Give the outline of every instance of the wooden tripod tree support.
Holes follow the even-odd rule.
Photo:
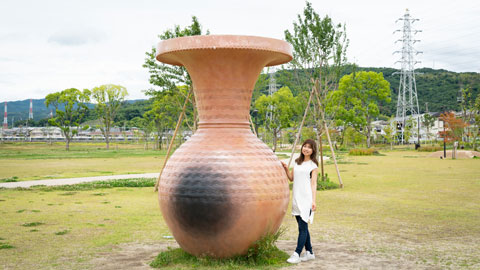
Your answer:
[[[300,137],[300,136],[308,110],[310,106],[312,96],[315,95],[317,102],[319,108],[318,108],[321,115],[322,121],[324,125],[325,130],[334,162],[339,182],[340,187],[343,188],[343,183],[340,174],[334,150],[331,141],[327,125],[325,119],[324,114],[322,110],[322,106],[319,97],[318,89],[317,88],[314,83],[314,85],[310,93],[309,99],[307,103],[307,106],[305,110],[303,118],[298,131],[296,135],[296,137],[292,150],[290,158],[288,163],[288,167],[290,167],[291,161],[292,161],[296,146]]]
[[[290,158],[288,163],[288,167],[290,167],[291,161],[292,161],[296,146],[300,137],[304,122],[308,113],[313,93],[314,93],[314,89],[313,87],[310,93],[306,108],[304,112],[304,115],[302,121],[300,125],[299,130],[296,135],[296,137],[292,150]]]
[[[193,92],[191,87],[188,94],[186,98],[176,126],[174,133],[169,145],[165,159],[165,160],[162,167],[156,182],[154,190],[155,192],[158,191],[158,186],[164,169],[169,158],[170,153],[179,128],[185,114],[186,107],[189,101],[192,92]]]
[[[319,90],[316,86],[316,84],[315,83],[313,87],[315,90],[316,98],[319,108],[320,115],[321,115],[324,126],[328,141],[330,149],[332,154],[332,158],[333,158],[337,174],[340,186],[340,188],[343,188],[343,183],[340,174],[336,159],[335,153],[333,147],[330,137],[327,124],[326,125],[325,117],[324,113],[322,109],[323,108],[319,97]]]

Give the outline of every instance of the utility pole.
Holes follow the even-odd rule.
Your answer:
[[[414,60],[414,56],[422,52],[418,51],[413,48],[413,44],[420,41],[412,38],[417,33],[422,31],[412,29],[412,24],[419,19],[410,18],[409,10],[407,9],[403,17],[398,19],[396,22],[403,21],[403,28],[393,32],[403,32],[402,38],[397,40],[396,42],[402,42],[402,48],[400,51],[396,51],[393,53],[401,53],[401,59],[395,63],[401,63],[401,71],[393,74],[400,74],[400,80],[397,105],[396,117],[396,121],[401,123],[401,131],[400,141],[403,143],[409,139],[404,136],[407,115],[413,117],[417,115],[418,124],[417,143],[420,144],[420,115],[415,78],[414,65],[421,62]]]
[[[8,129],[7,113],[7,103],[5,100],[4,114],[3,129]]]

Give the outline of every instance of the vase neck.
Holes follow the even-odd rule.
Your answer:
[[[217,49],[215,50],[194,50],[183,52],[182,63],[187,69],[192,79],[199,117],[199,127],[214,127],[219,126],[226,127],[228,126],[249,128],[249,117],[252,94],[256,81],[263,67],[272,59],[265,57],[265,53],[257,50],[237,49]]]

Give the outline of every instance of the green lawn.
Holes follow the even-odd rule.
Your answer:
[[[341,156],[340,170],[346,188],[317,192],[317,211],[314,224],[310,226],[314,243],[322,241],[341,243],[376,256],[391,258],[401,258],[418,263],[421,267],[465,269],[480,269],[480,159],[442,160],[428,157],[429,153],[420,153],[412,151],[381,152],[383,156]],[[63,190],[45,191],[37,188],[29,190],[10,190],[0,189],[0,248],[0,265],[10,269],[95,269],[90,259],[123,243],[163,243],[169,241],[162,236],[170,235],[159,210],[157,198],[151,187],[141,188],[119,188],[69,191]],[[288,230],[282,239],[296,239],[296,223],[288,213],[282,225]],[[325,165],[331,181],[336,181],[334,165]]]
[[[14,177],[19,181],[43,179],[66,178],[121,174],[151,173],[160,171],[165,155],[165,150],[144,150],[143,144],[112,144],[109,151],[105,149],[105,144],[101,143],[72,143],[68,152],[64,148],[64,143],[54,143],[52,146],[45,143],[6,143],[0,145],[0,181]]]

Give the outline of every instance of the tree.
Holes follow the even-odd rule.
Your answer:
[[[480,118],[480,94],[478,94],[475,102],[475,106],[474,108],[475,112],[474,116],[475,124],[471,131],[472,132],[473,148],[476,152],[477,142],[477,140],[479,136]]]
[[[150,84],[158,87],[161,89],[150,89],[145,92],[146,95],[155,98],[161,98],[162,94],[161,93],[166,91],[177,92],[185,98],[187,98],[188,90],[193,87],[191,79],[185,67],[181,66],[173,66],[156,61],[156,50],[154,46],[150,51],[146,52],[145,62],[143,67],[148,69],[150,74]],[[165,40],[173,38],[188,36],[202,35],[202,28],[196,17],[192,15],[192,24],[182,29],[176,24],[173,29],[166,30],[163,34],[159,35],[160,40]],[[193,105],[186,108],[188,111],[192,111],[194,113],[187,113],[186,122],[191,122],[192,125],[186,124],[195,132],[197,125],[197,114],[194,97],[188,100]],[[187,91],[179,91],[178,86],[183,86],[181,85],[187,86]],[[177,106],[182,107],[181,103]],[[208,29],[206,34],[209,34]]]
[[[393,150],[393,143],[395,139],[395,134],[396,134],[394,125],[394,121],[393,117],[388,120],[388,122],[389,124],[384,127],[383,130],[385,133],[385,138],[390,145],[391,146],[391,150]]]
[[[59,92],[48,94],[45,99],[45,103],[47,107],[52,106],[55,108],[55,116],[48,121],[50,125],[59,127],[66,141],[66,150],[69,151],[69,145],[73,137],[78,134],[82,121],[88,109],[86,103],[90,101],[90,96],[91,92],[87,89],[81,91],[74,88],[70,88]],[[83,127],[88,129],[88,126]]]
[[[144,116],[150,118],[156,131],[155,139],[156,145],[156,149],[161,149],[161,140],[164,134],[165,130],[174,129],[179,115],[181,111],[181,107],[176,105],[179,99],[183,99],[177,92],[169,91],[164,91],[166,92],[159,93],[157,97],[154,101],[150,110],[145,113]],[[186,89],[185,85],[183,90],[187,90]]]
[[[432,128],[436,120],[436,118],[430,114],[429,113],[425,113],[423,117],[422,123],[423,125],[426,129],[427,140],[429,140],[431,135],[430,130],[430,128]]]
[[[273,151],[276,151],[278,136],[283,128],[287,128],[292,126],[292,119],[295,114],[299,113],[299,105],[288,87],[283,87],[270,96],[261,95],[255,102],[255,106],[259,114],[266,124],[266,127],[272,132],[273,140]],[[265,118],[268,113],[269,117]]]
[[[341,185],[341,179],[336,160],[332,144],[328,132],[328,127],[325,106],[327,102],[327,93],[337,87],[338,80],[341,71],[346,62],[346,49],[348,46],[348,41],[346,37],[345,27],[340,24],[334,24],[329,16],[322,18],[313,10],[311,3],[306,2],[306,6],[303,11],[303,16],[299,14],[298,21],[293,23],[293,32],[285,31],[285,40],[291,43],[293,47],[293,60],[290,62],[293,68],[302,72],[296,78],[302,78],[298,85],[305,89],[311,89],[310,95],[313,95],[317,109],[318,116],[314,117],[317,121],[317,136],[319,143],[319,148],[322,149],[322,133],[326,132],[332,155],[336,168],[338,177]],[[323,158],[321,157],[321,165],[323,168]],[[322,170],[322,180],[324,177]]]
[[[475,97],[472,92],[472,89],[467,87],[460,90],[460,105],[462,112],[462,117],[464,122],[468,124],[469,124],[478,112],[476,109],[475,102],[476,102]],[[471,125],[466,125],[464,132],[465,135],[466,133],[466,141],[469,142],[470,135],[470,126]]]
[[[452,142],[461,140],[462,134],[463,134],[463,130],[466,126],[467,125],[461,118],[457,118],[453,112],[446,112],[442,114],[441,114],[439,119],[444,122],[444,127],[445,131],[440,131],[439,133],[440,137],[444,138],[446,142]]]
[[[96,87],[92,89],[92,98],[96,103],[95,110],[100,119],[101,123],[100,127],[101,131],[105,138],[106,142],[106,149],[109,149],[110,131],[114,121],[116,115],[120,107],[128,93],[125,87],[118,85],[109,84]]]
[[[360,71],[343,76],[340,81],[338,90],[330,93],[330,97],[329,110],[335,112],[336,119],[341,120],[345,125],[349,125],[366,137],[366,144],[369,149],[372,129],[371,123],[380,113],[378,104],[383,101],[390,102],[391,98],[390,84],[383,77],[382,73]]]

